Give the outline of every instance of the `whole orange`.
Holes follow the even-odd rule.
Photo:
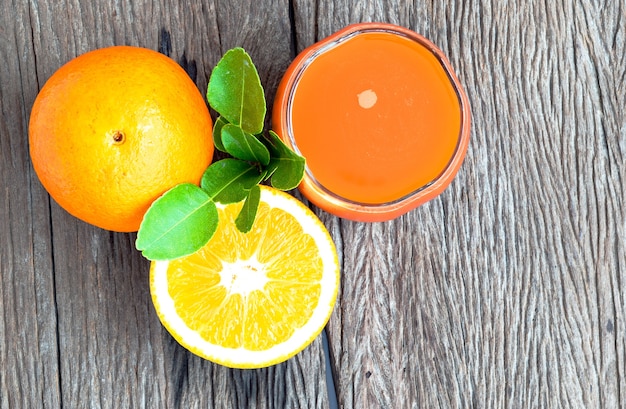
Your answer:
[[[58,204],[77,218],[107,230],[126,232],[137,231],[145,213],[153,201],[170,188],[182,182],[199,183],[201,176],[213,158],[212,122],[207,106],[195,83],[175,61],[155,51],[132,46],[116,46],[94,50],[79,56],[65,64],[48,79],[35,100],[31,113],[29,128],[30,154],[35,171],[44,187]]]

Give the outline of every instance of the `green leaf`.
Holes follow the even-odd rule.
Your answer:
[[[270,130],[268,139],[268,145],[271,155],[270,162],[266,170],[268,175],[271,175],[270,183],[274,188],[282,190],[290,190],[296,188],[303,179],[305,167],[305,159],[287,147],[277,134]]]
[[[217,229],[218,217],[216,202],[225,204],[245,201],[235,222],[239,230],[246,232],[252,228],[259,206],[261,191],[258,185],[262,180],[269,180],[272,186],[278,189],[289,190],[295,188],[304,177],[305,159],[289,149],[275,133],[270,131],[268,136],[262,136],[266,112],[265,94],[256,69],[249,55],[240,47],[227,52],[212,72],[207,89],[207,99],[212,108],[220,114],[213,127],[214,148],[235,157],[218,161],[207,168],[202,178],[200,187],[187,183],[172,188],[154,202],[145,215],[137,236],[136,246],[146,258],[153,260],[172,259],[192,254],[207,244]]]
[[[250,189],[248,196],[245,201],[240,212],[235,221],[236,226],[241,232],[245,233],[249,232],[252,228],[257,212],[260,201],[260,193],[261,195],[260,187],[257,185]]]
[[[137,236],[136,247],[147,258],[151,260],[167,260],[182,257],[193,253],[206,245],[216,231],[218,223],[218,215],[216,207],[209,195],[197,186],[190,183],[183,183],[169,190],[153,203],[146,213],[142,222]]]
[[[263,131],[266,108],[265,96],[258,73],[249,55],[241,48],[234,48],[227,52],[212,71],[208,85],[207,98],[210,105],[214,109],[230,123],[237,125],[250,134],[257,134]]]
[[[225,150],[234,157],[246,161],[257,162],[263,165],[268,165],[270,158],[270,153],[263,143],[255,136],[246,132],[241,128],[232,124],[226,124],[222,130],[222,140]]]
[[[235,203],[245,199],[248,195],[249,190],[256,185],[262,180],[265,173],[260,171],[256,166],[237,159],[227,158],[214,163],[206,169],[201,180],[201,187],[209,196],[214,201],[224,204]]]
[[[222,128],[229,123],[224,118],[219,116],[216,121],[213,128],[213,140],[215,148],[222,152],[226,152],[225,148],[222,141]]]

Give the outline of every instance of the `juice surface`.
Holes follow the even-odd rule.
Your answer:
[[[433,181],[444,171],[455,151],[459,139],[461,124],[461,112],[458,97],[446,73],[437,59],[427,48],[408,38],[386,32],[366,32],[350,38],[316,57],[307,67],[296,86],[291,112],[292,129],[297,147],[306,158],[308,167],[317,181],[327,189],[344,198],[358,203],[377,204],[392,202],[410,194]]]

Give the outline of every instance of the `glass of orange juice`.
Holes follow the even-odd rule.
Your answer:
[[[341,217],[363,221],[382,221],[395,218],[440,194],[450,183],[457,173],[467,150],[470,132],[470,109],[468,99],[446,56],[429,40],[406,28],[384,23],[361,23],[349,26],[311,46],[298,55],[289,67],[279,86],[273,109],[272,126],[288,146],[306,158],[307,163],[305,177],[299,188],[308,199],[319,207]]]

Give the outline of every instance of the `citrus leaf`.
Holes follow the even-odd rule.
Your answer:
[[[225,53],[212,72],[209,81],[207,92],[207,98],[210,106],[229,122],[239,126],[248,133],[255,134],[260,133],[263,129],[266,110],[266,104],[264,92],[258,73],[249,55],[241,48],[233,48]]]
[[[222,152],[226,152],[225,148],[222,141],[222,128],[229,123],[224,118],[219,116],[216,121],[213,128],[213,140],[215,148]]]
[[[204,173],[201,180],[201,187],[209,196],[214,201],[224,204],[235,203],[245,199],[248,195],[249,190],[260,182],[264,176],[264,172],[260,173],[257,167],[246,162],[237,159],[227,158],[216,162],[209,166]]]
[[[257,212],[260,201],[260,196],[261,194],[260,187],[257,185],[250,189],[249,193],[235,221],[235,223],[239,231],[243,233],[249,232],[252,228]]]
[[[255,136],[246,132],[241,128],[232,124],[227,124],[222,129],[222,133],[221,137],[225,150],[234,157],[246,161],[257,162],[267,166],[270,160],[270,153],[264,144]]]
[[[190,183],[183,183],[169,190],[154,202],[146,213],[139,229],[136,242],[136,248],[147,258],[151,260],[168,260],[192,254],[204,246],[214,234],[218,224],[218,215],[215,203],[211,199],[208,194],[197,186]]]
[[[287,147],[277,134],[270,130],[268,140],[268,145],[271,155],[270,162],[266,170],[268,175],[271,175],[270,183],[274,188],[282,190],[290,190],[296,188],[303,179],[305,166],[305,159]]]

